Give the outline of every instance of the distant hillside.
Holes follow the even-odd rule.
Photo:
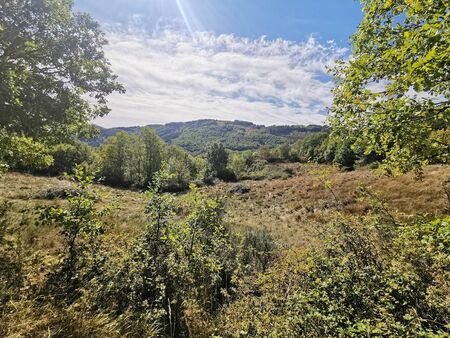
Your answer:
[[[238,151],[256,149],[263,145],[271,146],[272,147],[287,142],[293,142],[304,137],[310,133],[325,131],[329,128],[322,126],[313,125],[305,126],[298,125],[288,126],[273,126],[267,127],[253,124],[251,122],[239,121],[196,120],[198,121],[170,123],[163,125],[150,125],[165,142],[177,145],[185,149],[195,153],[199,153],[204,152],[208,145],[214,142],[222,142],[227,149]],[[112,128],[108,129],[100,127],[100,135],[94,139],[86,140],[91,146],[100,146],[108,137],[113,136],[120,131],[124,131],[132,134],[139,132],[140,127],[128,127]]]

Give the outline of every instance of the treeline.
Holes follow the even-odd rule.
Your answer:
[[[267,165],[277,163],[314,163],[334,165],[346,171],[365,166],[376,167],[385,160],[385,155],[369,152],[356,144],[354,139],[336,135],[329,132],[314,132],[291,144],[285,143],[272,147],[265,145],[256,150],[230,151],[221,143],[211,143],[205,147],[206,151],[200,154],[194,154],[176,145],[167,145],[151,127],[141,127],[138,132],[128,133],[121,131],[105,140],[101,146],[96,149],[81,141],[70,139],[63,143],[54,144],[48,141],[40,141],[1,129],[0,140],[2,144],[0,151],[0,162],[12,169],[46,175],[59,175],[72,172],[75,166],[82,164],[92,172],[107,185],[129,188],[146,188],[154,176],[162,167],[170,173],[172,178],[166,187],[167,191],[182,191],[187,189],[192,182],[198,185],[209,184],[217,179],[231,182],[246,179],[282,178],[283,174],[267,173]],[[437,157],[428,163],[433,164],[446,163]]]
[[[342,138],[341,136],[336,136],[326,133],[318,133],[309,135],[304,139],[297,142],[293,145],[292,150],[293,154],[302,162],[313,162],[337,165],[344,169],[353,169],[357,166],[363,166],[368,164],[381,162],[383,157],[371,152],[367,154],[360,148],[356,147],[354,140]]]
[[[145,126],[137,133],[129,134],[122,131],[106,139],[100,147],[94,148],[78,140],[60,144],[52,145],[37,143],[25,137],[13,136],[4,132],[0,136],[8,146],[9,151],[0,153],[0,159],[9,164],[12,169],[47,175],[59,175],[72,172],[74,167],[81,164],[93,172],[107,185],[129,188],[147,188],[155,173],[164,168],[172,176],[165,189],[169,191],[185,191],[193,181],[199,185],[212,183],[216,178],[227,181],[235,181],[243,179],[258,179],[284,177],[271,173],[267,173],[267,165],[271,163],[290,162],[311,162],[336,165],[345,170],[350,170],[359,165],[368,165],[382,159],[374,155],[366,155],[353,149],[352,142],[334,137],[328,133],[322,132],[311,134],[293,144],[282,144],[275,147],[263,146],[255,151],[250,150],[238,152],[229,152],[222,143],[211,143],[204,154],[195,155],[175,145],[168,145],[158,136],[154,129]]]
[[[381,162],[384,158],[373,153],[367,154],[355,147],[352,141],[339,138],[334,136],[327,132],[319,132],[307,135],[306,137],[292,144],[285,143],[273,148],[266,146],[262,146],[256,151],[252,151],[236,152],[231,154],[229,166],[230,168],[238,178],[244,178],[259,177],[255,173],[261,173],[268,163],[281,163],[285,162],[314,163],[334,165],[338,166],[342,170],[352,170],[359,166],[376,165]]]
[[[77,165],[82,165],[107,185],[130,188],[147,188],[155,173],[163,167],[172,177],[167,183],[166,189],[171,191],[186,190],[191,182],[204,179],[208,168],[206,160],[201,157],[192,155],[179,147],[165,144],[152,128],[145,127],[137,134],[131,135],[124,132],[120,132],[106,140],[100,148],[93,148],[86,144],[77,140],[52,145],[48,143],[41,143],[29,138],[6,132],[0,130],[0,140],[4,146],[0,149],[0,159],[9,169],[28,172],[43,175],[61,175],[66,173],[71,174]]]
[[[325,126],[312,125],[304,126],[300,125],[282,126],[273,126],[267,127],[260,125],[256,125],[250,122],[240,121],[198,120],[187,122],[175,122],[162,125],[149,125],[165,142],[179,146],[192,153],[198,154],[205,153],[209,145],[213,143],[220,142],[228,149],[232,151],[257,150],[261,145],[267,145],[272,148],[283,143],[287,142],[291,143],[306,136],[311,133],[327,131],[329,128]],[[95,138],[86,138],[85,141],[90,145],[99,147],[108,137],[114,136],[117,132],[122,131],[132,134],[136,134],[140,132],[140,127],[121,127],[110,129],[100,128],[100,133]]]
[[[163,188],[167,191],[182,191],[188,189],[190,183],[196,182],[198,186],[211,183],[217,178],[228,181],[236,181],[236,176],[229,166],[229,153],[222,144],[214,143],[209,146],[207,152],[202,156],[192,154],[175,145],[168,145],[156,134],[155,130],[149,127],[144,127],[136,134],[130,134],[120,131],[114,136],[107,138],[99,148],[94,148],[78,140],[55,144],[41,142],[16,134],[0,130],[0,140],[4,146],[0,149],[0,162],[11,170],[24,171],[35,174],[56,176],[66,174],[71,174],[76,166],[81,165],[91,173],[95,173],[96,179],[108,185],[117,187],[147,189],[156,172],[162,169],[169,173],[170,179],[166,181]]]
[[[386,158],[373,152],[366,153],[363,148],[357,146],[353,139],[335,135],[329,132],[320,132],[312,133],[292,144],[286,143],[273,147],[263,146],[256,150],[230,151],[222,143],[212,143],[205,147],[206,151],[200,154],[193,154],[176,145],[168,145],[159,137],[153,128],[143,127],[139,131],[130,134],[122,131],[106,139],[100,147],[94,148],[78,140],[74,140],[59,144],[40,143],[28,138],[5,132],[0,132],[0,140],[8,151],[0,151],[0,161],[7,163],[12,169],[47,175],[60,175],[71,172],[76,165],[82,164],[92,172],[96,173],[96,178],[110,186],[141,189],[147,188],[155,173],[163,168],[171,174],[171,179],[164,188],[168,191],[185,191],[192,182],[198,185],[211,184],[216,179],[232,182],[245,179],[286,178],[289,174],[268,165],[278,163],[314,163],[334,165],[346,171],[365,166],[376,167]],[[442,163],[437,159],[433,163]]]
[[[166,190],[183,190],[188,188],[190,182],[202,179],[205,174],[206,163],[204,159],[192,155],[179,147],[165,144],[163,140],[159,137],[153,129],[146,127],[141,129],[139,133],[135,135],[130,135],[124,132],[120,132],[114,136],[107,139],[105,143],[96,151],[96,157],[94,165],[99,175],[104,178],[105,183],[118,186],[143,188],[147,187],[152,180],[154,175],[164,166],[166,171],[171,175],[171,179],[167,183]]]
[[[262,157],[270,162],[277,162],[284,161],[305,163],[310,162],[336,165],[344,169],[350,170],[359,165],[365,165],[382,160],[380,157],[373,154],[365,155],[362,150],[354,149],[354,143],[352,140],[336,137],[326,132],[318,132],[307,136],[291,145],[285,144],[279,146],[272,149],[263,146],[259,151]]]

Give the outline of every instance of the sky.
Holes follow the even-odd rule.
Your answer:
[[[129,126],[186,121],[208,118],[224,120],[243,120],[265,125],[302,124],[322,124],[326,122],[327,109],[331,104],[332,79],[327,75],[327,68],[332,66],[337,59],[344,59],[350,56],[349,38],[355,31],[362,17],[361,5],[355,0],[97,0],[75,0],[75,10],[89,13],[100,22],[109,42],[104,51],[113,69],[126,89],[126,94],[114,94],[109,97],[111,112],[108,116],[95,120],[96,124],[106,127]]]

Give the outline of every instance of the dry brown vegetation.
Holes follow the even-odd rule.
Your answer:
[[[250,192],[246,194],[229,194],[231,183],[221,183],[215,186],[203,188],[211,195],[225,197],[229,222],[239,228],[264,228],[288,244],[297,246],[310,243],[315,231],[315,225],[323,224],[340,212],[357,217],[366,215],[371,212],[370,201],[361,198],[357,191],[358,186],[363,185],[372,193],[385,202],[388,210],[396,216],[404,219],[420,214],[427,214],[437,216],[444,214],[448,204],[443,185],[450,177],[450,168],[446,166],[427,166],[421,181],[411,174],[394,177],[385,177],[373,170],[362,169],[351,172],[341,172],[331,166],[285,164],[294,171],[293,177],[283,180],[246,181],[241,183],[250,188]],[[33,244],[42,249],[54,249],[58,247],[58,236],[56,230],[43,227],[36,222],[38,208],[46,205],[65,203],[60,199],[49,200],[41,197],[47,190],[70,187],[71,183],[63,179],[35,176],[17,173],[8,173],[0,182],[0,197],[10,202],[8,219],[15,224],[9,224],[19,231],[25,243]],[[146,221],[143,212],[145,202],[140,193],[127,190],[120,190],[98,185],[96,188],[99,193],[100,202],[116,201],[117,207],[105,221],[114,226],[109,236],[122,236],[133,237],[139,233]],[[183,194],[178,199],[183,200]]]
[[[369,201],[360,197],[357,191],[358,186],[363,185],[367,187],[371,193],[375,195],[386,204],[387,209],[397,217],[404,218],[412,217],[418,214],[442,215],[445,211],[447,201],[443,185],[450,176],[450,168],[446,166],[431,166],[426,168],[422,179],[418,181],[415,176],[411,174],[394,177],[386,177],[373,170],[363,169],[350,172],[341,172],[330,166],[306,165],[289,165],[296,172],[292,178],[284,180],[260,181],[248,181],[243,183],[251,189],[248,194],[231,196],[228,192],[230,185],[224,183],[211,188],[211,192],[217,195],[228,195],[229,213],[231,223],[241,226],[248,226],[269,229],[276,237],[281,237],[290,244],[299,245],[309,243],[314,230],[314,224],[324,224],[337,210],[348,215],[360,216],[367,215],[371,210]],[[328,181],[328,188],[324,187]]]
[[[393,177],[380,176],[375,170],[361,169],[351,172],[341,172],[330,166],[286,164],[271,169],[282,171],[288,169],[292,178],[258,181],[246,181],[239,183],[251,189],[248,193],[241,194],[229,192],[234,183],[222,183],[201,189],[213,197],[224,197],[227,213],[227,222],[237,230],[256,229],[266,229],[276,238],[279,245],[293,252],[320,243],[322,232],[328,224],[337,224],[343,219],[354,224],[365,224],[372,213],[378,217],[381,211],[373,209],[377,202],[384,201],[386,212],[393,215],[396,220],[414,218],[421,214],[430,219],[446,214],[449,203],[443,186],[450,178],[450,168],[446,166],[432,166],[425,168],[423,178],[419,181],[412,175]],[[63,205],[68,203],[64,198],[51,198],[52,194],[75,187],[70,181],[64,179],[41,177],[18,173],[7,173],[0,181],[0,203],[6,203],[7,240],[12,238],[24,275],[28,277],[22,291],[44,283],[47,271],[54,271],[64,257],[64,242],[59,229],[39,222],[39,213],[42,208],[51,205]],[[146,227],[148,220],[144,212],[147,201],[141,193],[134,191],[115,189],[98,184],[95,189],[100,206],[113,202],[116,206],[110,215],[103,217],[108,229],[101,241],[106,250],[115,257],[110,261],[117,265],[122,264],[122,257],[128,257],[135,239]],[[64,313],[52,316],[52,308],[43,307],[37,313],[30,300],[19,298],[11,302],[8,316],[10,323],[5,334],[10,337],[28,337],[29,327],[27,323],[33,324],[33,332],[46,332],[47,328],[64,328],[70,333],[76,332],[77,324],[73,327],[65,325],[63,321],[80,322],[83,334],[90,331],[93,336],[104,336],[103,332],[97,331],[104,328],[108,334],[116,330],[117,321],[107,322],[112,318],[99,316],[81,318],[83,312],[71,307]],[[179,204],[179,218],[184,211],[184,204],[190,197],[180,193],[176,199]],[[357,191],[360,185],[366,186],[372,197],[364,197]],[[64,336],[64,332],[52,332],[52,336]],[[198,326],[201,322],[200,317],[191,322]],[[230,315],[225,312],[226,323]],[[231,308],[231,314],[237,309]]]

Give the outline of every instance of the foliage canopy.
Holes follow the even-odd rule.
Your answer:
[[[449,123],[450,119],[450,22],[450,4],[448,0],[363,0],[365,16],[353,38],[353,59],[346,63],[342,62],[333,70],[338,85],[334,92],[334,99],[331,122],[334,129],[342,137],[353,135],[368,154],[373,151],[386,157],[385,162],[388,168],[403,172],[419,168],[426,164],[440,162],[448,163],[450,151]]]
[[[22,133],[26,136],[37,138],[58,139],[70,137],[87,131],[86,125],[92,118],[105,115],[109,112],[105,98],[114,91],[123,91],[122,86],[117,82],[103,51],[103,47],[107,42],[99,25],[88,14],[72,12],[73,0],[5,0],[0,3],[0,88],[0,125],[10,131]]]

